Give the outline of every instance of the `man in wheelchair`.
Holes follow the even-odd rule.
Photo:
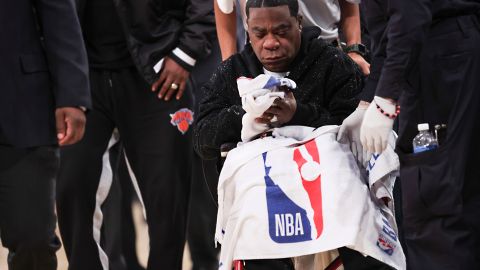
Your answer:
[[[361,91],[361,74],[354,62],[343,52],[318,38],[321,29],[301,27],[302,16],[298,14],[298,0],[248,0],[246,7],[249,42],[243,51],[232,56],[221,64],[204,88],[205,97],[200,104],[200,111],[197,119],[194,142],[196,150],[203,159],[215,159],[219,157],[220,147],[227,143],[253,140],[261,136],[269,135],[268,131],[273,127],[296,126],[304,126],[316,128],[328,125],[340,125],[349,114],[354,111],[358,103],[356,96]],[[353,250],[342,248],[339,253],[345,269],[390,269],[388,266],[370,257],[366,257]],[[264,260],[249,260],[241,262],[246,270],[265,269],[294,269],[292,262],[289,258]],[[270,94],[265,91],[252,91],[253,95],[248,99],[239,96],[239,78],[251,79],[250,86],[256,90],[275,89],[283,94],[268,96],[259,103],[259,92],[263,96]],[[242,123],[242,119],[247,112],[243,109],[252,107],[257,116],[253,118],[253,123]],[[243,136],[247,124],[256,126],[250,132],[250,136]],[[265,83],[258,86],[258,76],[266,77]],[[270,105],[259,115],[255,108]],[[280,79],[287,79],[294,84],[282,83]],[[278,83],[273,88],[269,84],[273,81]]]

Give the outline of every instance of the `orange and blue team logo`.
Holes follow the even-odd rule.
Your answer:
[[[170,123],[174,126],[176,126],[179,131],[183,134],[185,134],[188,130],[191,124],[193,123],[194,119],[193,117],[194,113],[190,110],[186,108],[183,108],[179,110],[172,114],[170,114],[171,119]]]
[[[310,205],[302,207],[293,202],[288,196],[274,181],[270,176],[271,167],[266,165],[267,152],[263,153],[263,157],[265,173],[267,209],[268,209],[269,233],[271,239],[277,243],[291,243],[307,241],[318,239],[323,231],[322,197],[321,188],[321,175],[304,175],[302,168],[312,166],[319,168],[320,161],[320,157],[316,141],[312,140],[294,150],[293,159],[297,164],[299,172],[301,176],[302,186],[308,195]],[[299,148],[304,148],[310,157],[305,158]],[[313,218],[309,220],[306,207],[308,207],[309,213],[313,212]],[[312,236],[312,231],[317,233]]]

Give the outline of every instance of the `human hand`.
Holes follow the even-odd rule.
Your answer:
[[[79,108],[73,107],[64,107],[60,108],[57,108],[55,112],[57,136],[58,142],[60,146],[70,145],[75,143],[81,140],[84,134],[86,121],[85,113]]]
[[[189,76],[189,72],[182,67],[172,59],[168,57],[165,57],[164,64],[160,74],[159,78],[152,86],[151,91],[157,91],[159,87],[158,97],[167,101],[171,98],[176,91],[176,99],[179,100],[182,96],[186,87],[186,83]]]
[[[360,137],[363,148],[370,152],[380,154],[387,146],[389,135],[392,130],[394,119],[388,117],[378,110],[377,105],[387,113],[391,115],[396,115],[396,105],[390,101],[381,97],[375,96],[373,102],[369,106],[364,116],[360,131]]]
[[[354,156],[357,160],[360,165],[364,166],[369,161],[371,154],[366,151],[363,147],[360,138],[360,130],[363,118],[366,110],[370,104],[361,100],[356,110],[345,119],[341,125],[339,131],[337,135],[337,140],[341,143],[350,143],[350,148]]]
[[[370,74],[370,65],[360,54],[353,52],[349,52],[348,55],[360,68],[360,69],[365,76],[366,74],[366,76]]]
[[[262,116],[255,119],[256,123],[267,124],[271,126],[278,127],[290,121],[293,117],[296,111],[297,105],[293,92],[287,92],[284,99],[278,98],[276,99],[271,107],[264,112]]]

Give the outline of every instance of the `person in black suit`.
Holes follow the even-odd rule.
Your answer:
[[[56,252],[61,245],[55,233],[55,178],[59,161],[58,146],[73,144],[82,138],[85,124],[85,110],[90,107],[90,99],[86,56],[78,20],[72,0],[0,0],[0,64],[0,235],[3,245],[9,249],[8,264],[10,270],[33,269],[52,270],[57,268]]]

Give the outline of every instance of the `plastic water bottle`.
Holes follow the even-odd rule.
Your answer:
[[[434,136],[430,133],[429,129],[429,125],[428,123],[424,123],[422,124],[418,124],[418,130],[419,132],[413,140],[413,151],[414,153],[418,153],[435,149],[438,147],[438,143]]]

